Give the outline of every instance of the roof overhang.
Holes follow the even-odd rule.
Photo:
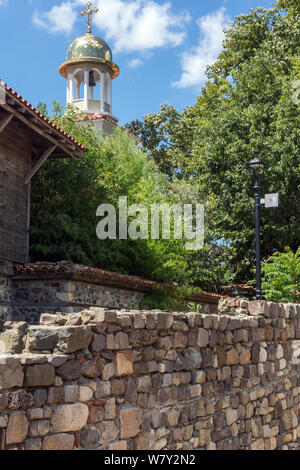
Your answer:
[[[65,132],[42,114],[28,102],[10,88],[4,83],[0,81],[0,134],[14,120],[30,135],[32,144],[33,166],[31,170],[25,179],[25,184],[28,184],[33,176],[48,158],[67,158],[81,157],[88,149],[77,141],[70,135]]]
[[[120,74],[120,70],[118,66],[114,63],[105,59],[93,57],[82,57],[84,58],[73,59],[65,62],[60,65],[59,71],[61,75],[65,78],[67,78],[68,71],[69,67],[74,66],[82,66],[82,64],[91,64],[104,65],[111,73],[112,71],[112,79],[114,79]]]

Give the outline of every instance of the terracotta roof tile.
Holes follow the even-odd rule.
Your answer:
[[[93,121],[91,120],[104,119],[108,121],[114,123],[112,124],[117,124],[118,121],[115,119],[110,117],[105,114],[95,114],[88,116],[88,120]],[[85,118],[83,117],[81,117],[77,119],[77,122],[81,122],[85,120]]]
[[[36,114],[36,116],[49,125],[69,140],[75,145],[76,145],[78,149],[85,152],[89,150],[88,149],[87,147],[81,144],[69,134],[64,131],[41,113],[26,100],[16,92],[10,87],[7,86],[4,82],[0,80],[0,84],[5,87],[6,92],[8,93],[21,104]]]
[[[14,274],[16,278],[22,277],[37,278],[52,276],[59,278],[61,276],[73,279],[99,283],[126,289],[135,290],[144,292],[151,291],[153,287],[159,287],[160,283],[142,278],[137,276],[127,275],[122,274],[97,268],[88,267],[83,265],[73,263],[71,262],[63,261],[58,263],[44,262],[29,263],[22,265],[18,264],[14,266]],[[217,304],[222,295],[204,292],[188,297],[188,300],[201,303]]]

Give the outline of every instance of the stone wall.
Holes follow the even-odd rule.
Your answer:
[[[22,280],[13,278],[12,282],[11,305],[11,314],[9,319],[16,321],[27,321],[33,324],[39,322],[40,315],[44,312],[52,313],[61,312],[67,313],[74,312],[79,312],[84,309],[94,306],[115,309],[139,309],[146,292],[136,290],[116,287],[103,284],[82,281],[71,279],[24,279]],[[217,304],[209,304],[201,303],[201,307],[204,312],[211,313],[217,310]]]
[[[12,294],[11,277],[13,273],[13,269],[12,264],[0,260],[0,324],[11,317],[11,300]]]
[[[111,286],[107,286],[67,279],[59,279],[19,280],[13,280],[12,293],[12,314],[11,318],[15,321],[27,321],[31,323],[38,323],[41,313],[46,312],[52,313],[61,312],[68,313],[76,311],[78,312],[91,306],[122,309],[120,308],[135,309],[139,308],[144,295],[142,292],[118,288]]]
[[[0,449],[96,449],[123,450],[139,449],[150,450],[260,449],[265,450],[299,448],[300,429],[299,422],[300,367],[297,359],[300,334],[300,305],[253,302],[231,300],[220,303],[220,314],[190,314],[141,311],[116,311],[95,308],[71,315],[41,315],[41,325],[29,326],[26,322],[6,323],[0,340],[0,376]]]

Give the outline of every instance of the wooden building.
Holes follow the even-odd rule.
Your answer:
[[[0,259],[14,263],[24,263],[28,261],[29,249],[30,214],[30,186],[31,180],[39,169],[48,158],[67,158],[80,157],[87,149],[44,116],[36,109],[4,83],[0,81]]]

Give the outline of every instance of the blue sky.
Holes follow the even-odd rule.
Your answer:
[[[159,112],[161,102],[171,104],[181,111],[186,107],[194,104],[205,79],[204,73],[206,65],[214,61],[220,51],[223,35],[223,27],[237,15],[259,6],[267,8],[271,7],[273,0],[178,0],[94,0],[93,4],[101,10],[94,16],[93,33],[105,39],[111,47],[115,62],[120,66],[121,74],[113,83],[113,114],[117,116],[122,124],[137,118],[141,119],[147,113]],[[83,0],[0,0],[0,23],[1,55],[0,78],[35,106],[40,101],[48,104],[53,99],[65,104],[66,84],[58,71],[59,65],[64,61],[68,46],[75,37],[86,33],[86,20],[80,16],[80,12],[87,2]]]

